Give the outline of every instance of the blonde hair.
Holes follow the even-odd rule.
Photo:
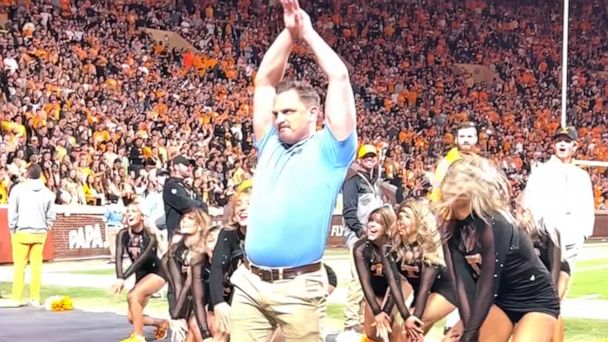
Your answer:
[[[416,241],[423,251],[423,262],[429,265],[437,265],[444,266],[445,262],[441,242],[441,237],[437,229],[437,223],[434,215],[431,211],[428,204],[419,200],[410,199],[399,205],[397,211],[398,215],[404,213],[410,216],[412,223],[416,228]],[[396,261],[401,261],[402,266],[411,262],[412,256],[408,256],[407,251],[411,250],[411,246],[406,237],[402,237],[396,225],[389,233],[389,237],[391,242],[391,251],[397,255]],[[410,209],[411,214],[407,213]]]
[[[504,173],[489,160],[476,155],[463,155],[461,159],[454,162],[449,168],[440,186],[441,197],[435,204],[435,210],[439,216],[440,222],[439,226],[442,227],[445,239],[449,239],[452,233],[454,217],[452,207],[458,199],[467,199],[472,213],[490,225],[492,215],[501,214],[509,223],[516,223],[510,208],[510,184]]]
[[[131,206],[135,207],[138,211],[142,217],[142,223],[145,230],[152,235],[153,235],[156,240],[157,244],[157,254],[160,258],[165,254],[168,249],[168,243],[163,237],[160,231],[154,222],[147,216],[142,208],[142,202],[139,200],[135,200],[128,205],[127,208]],[[131,232],[131,227],[129,227],[126,221],[126,215],[123,215],[123,225],[128,227]]]

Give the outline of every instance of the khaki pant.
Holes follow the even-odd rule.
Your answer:
[[[116,259],[116,237],[118,233],[122,228],[123,227],[117,226],[106,226],[106,239],[110,253],[111,261],[115,261]]]
[[[294,279],[271,282],[263,281],[242,264],[234,273],[230,281],[236,286],[231,308],[231,330],[230,337],[231,341],[246,342],[267,341],[272,335],[275,327],[279,326],[287,342],[316,342],[323,341],[322,326],[326,311],[326,301],[328,284],[326,271],[322,268],[318,271],[298,276]]]
[[[364,319],[364,297],[358,274],[356,268],[352,248],[349,252],[349,271],[351,278],[348,283],[347,291],[347,296],[345,308],[345,319],[344,326],[349,328],[363,323]]]
[[[25,267],[29,259],[31,273],[30,288],[30,299],[33,301],[40,301],[40,296],[42,276],[43,251],[47,236],[47,232],[41,233],[36,233],[16,232],[12,237],[12,252],[14,272],[12,291],[12,299],[17,302],[21,302],[23,298],[23,294],[25,278]]]

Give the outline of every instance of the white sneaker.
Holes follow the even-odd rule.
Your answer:
[[[42,306],[41,304],[40,301],[36,300],[30,300],[29,302],[29,306],[37,308],[43,307]]]
[[[335,337],[334,341],[337,342],[354,342],[361,341],[361,339],[363,335],[351,330],[340,333],[336,336]]]

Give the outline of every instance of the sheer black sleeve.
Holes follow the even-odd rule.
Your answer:
[[[128,228],[123,228],[118,232],[116,239],[116,253],[115,257],[116,259],[115,263],[116,277],[123,280],[127,278],[123,271],[123,261],[125,249],[126,242],[125,240],[128,236]]]
[[[561,259],[561,246],[560,235],[558,231],[556,231],[557,245],[556,245],[551,238],[548,238],[547,246],[548,252],[547,254],[549,259],[549,263],[551,266],[550,270],[553,281],[556,288],[559,281],[562,260]]]
[[[389,287],[386,294],[385,295],[384,307],[383,305],[382,311],[386,313],[390,316],[395,305],[395,299]]]
[[[405,299],[403,295],[400,278],[396,263],[390,255],[389,251],[387,246],[383,246],[381,250],[383,269],[384,275],[386,279],[389,286],[391,296],[394,300],[394,304],[396,304],[397,308],[404,320],[406,320],[411,315],[408,309],[405,304]]]
[[[365,252],[367,241],[363,240],[359,240],[353,248],[353,252],[356,270],[360,281],[365,298],[373,314],[376,315],[380,313],[381,309],[371,284],[371,278],[372,276],[370,271],[368,262],[365,259],[364,250]]]
[[[512,237],[514,226],[502,221],[492,219],[492,226],[488,226],[478,221],[476,226],[482,261],[480,269],[480,274],[475,287],[468,296],[464,296],[468,301],[468,306],[470,310],[466,317],[462,317],[464,325],[463,341],[477,341],[479,330],[489,311],[494,299],[494,294],[497,294],[500,284],[502,267],[497,266],[504,264],[508,252]],[[464,305],[461,298],[461,305]]]
[[[203,273],[205,265],[207,265],[209,261],[207,257],[203,255],[203,258],[198,262],[191,266],[192,274],[191,278],[192,286],[193,308],[197,322],[203,339],[211,337],[207,321],[207,314],[206,310],[207,298],[205,298],[205,294],[203,280]]]
[[[444,250],[444,254],[449,275],[452,280],[452,286],[457,296],[457,305],[459,312],[459,314],[464,324],[469,321],[471,310],[470,303],[474,297],[475,285],[475,280],[467,267],[467,263],[465,257],[456,247],[454,241],[449,241],[443,246]]]
[[[230,264],[230,259],[232,251],[231,235],[229,231],[222,229],[219,234],[217,243],[214,249],[211,265],[211,269],[209,281],[210,293],[210,302],[216,305],[225,302],[224,295],[224,278]]]
[[[440,271],[440,266],[436,265],[428,265],[422,261],[421,271],[420,273],[421,279],[416,298],[414,316],[421,318],[424,312],[427,302],[427,300],[431,292],[432,287]]]
[[[143,251],[140,254],[132,263],[129,267],[124,273],[124,280],[140,269],[143,264],[153,256],[156,250],[157,241],[153,234],[145,232],[145,233],[149,240]]]
[[[180,265],[178,263],[173,251],[170,251],[166,257],[166,270],[165,270],[167,279],[171,286],[173,290],[171,294],[173,298],[169,300],[169,312],[172,319],[180,319],[179,315],[180,311],[177,310],[178,302],[181,294],[184,287],[184,281],[183,276]]]
[[[191,270],[188,274],[182,288],[179,292],[175,291],[174,295],[176,299],[176,301],[174,306],[170,313],[171,318],[176,319],[183,318],[179,316],[183,311],[186,306],[189,299],[191,292],[193,284],[193,271]]]

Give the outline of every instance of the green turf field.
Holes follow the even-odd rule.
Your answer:
[[[608,280],[608,259],[598,259],[596,260],[586,261],[577,263],[573,279],[568,294],[568,298],[576,298],[585,297],[595,299],[608,300],[608,288],[606,285],[606,280]],[[608,338],[608,333],[605,337]]]
[[[108,290],[101,289],[48,286],[43,286],[42,293],[43,298],[54,295],[69,295],[73,300],[75,308],[86,310],[115,312],[121,314],[126,313],[126,293],[119,298],[114,298]],[[608,288],[604,283],[608,277],[608,259],[598,259],[577,263],[576,271],[568,296],[570,298],[585,298],[603,300],[608,300]],[[608,342],[608,321],[581,319],[566,319],[566,341],[581,342]],[[338,330],[342,328],[344,313],[344,306],[340,304],[329,304],[327,312],[327,323],[329,330]],[[146,311],[153,315],[164,315],[167,311],[167,306],[165,298],[151,299]],[[71,273],[78,274],[101,275],[114,276],[114,268],[105,269],[79,270]],[[325,256],[331,258],[339,258],[346,256],[347,250],[329,250]],[[10,292],[10,283],[0,283],[0,291],[6,297]],[[431,335],[437,336],[440,332],[438,327],[437,330],[431,331]],[[28,297],[28,290],[26,285],[25,298]]]

